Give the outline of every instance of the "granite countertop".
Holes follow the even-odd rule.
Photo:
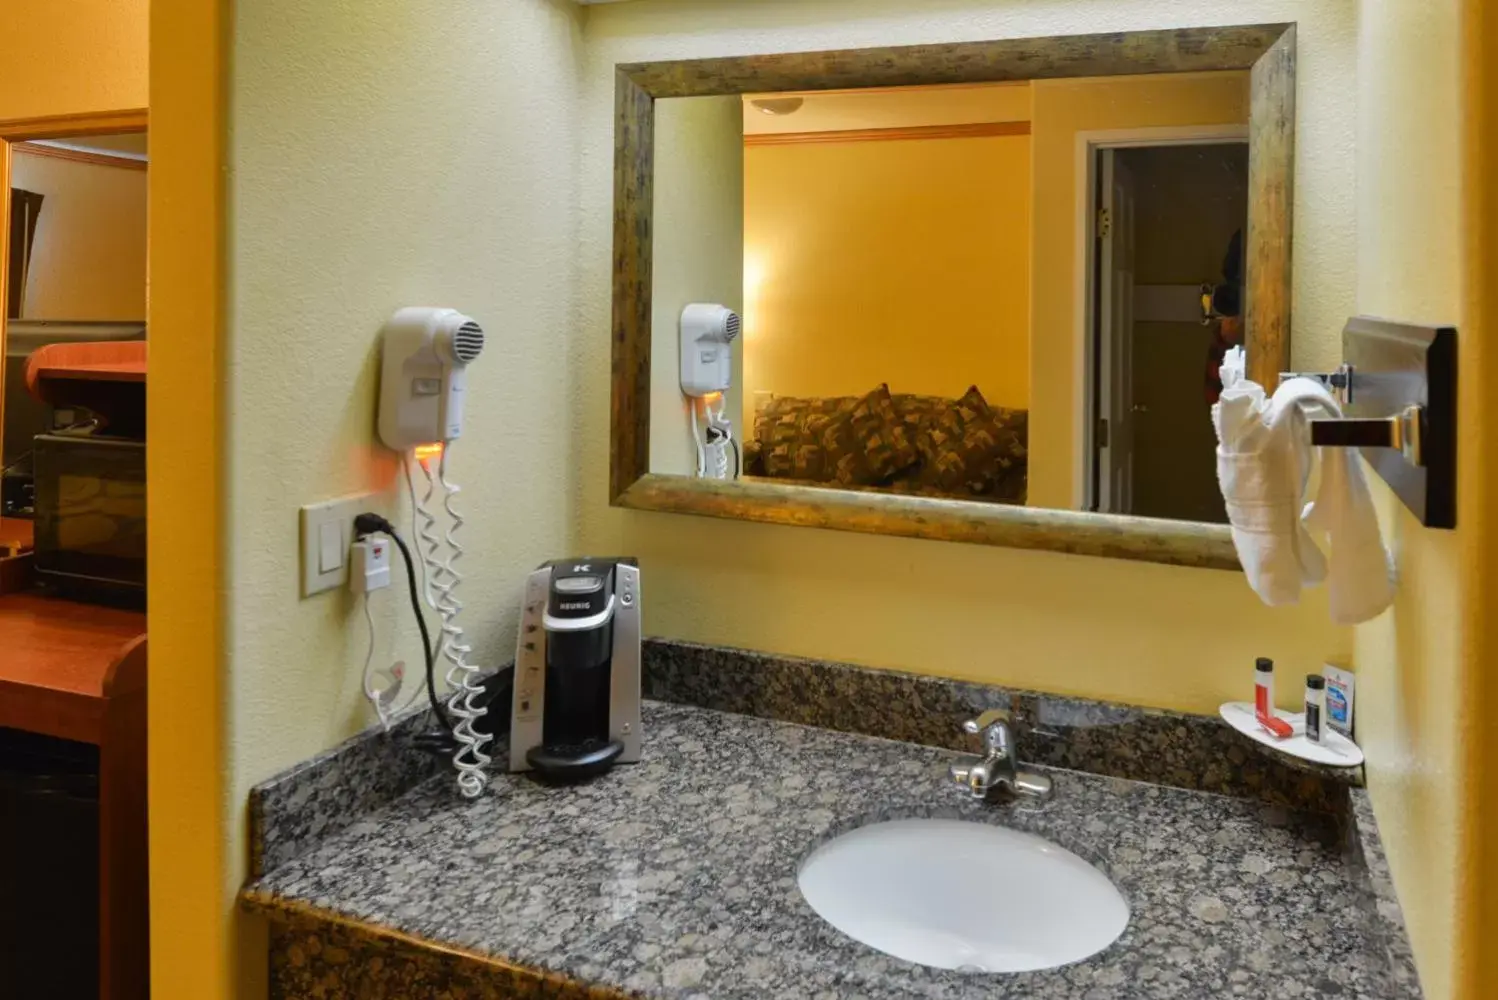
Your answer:
[[[645,760],[582,786],[548,787],[523,776],[497,775],[481,800],[462,801],[445,777],[422,786],[327,838],[246,888],[244,899],[252,909],[370,927],[500,969],[523,967],[552,980],[600,987],[589,995],[673,998],[1014,998],[1086,1000],[1247,997],[1381,999],[1412,996],[1389,975],[1388,949],[1361,867],[1342,850],[1336,819],[1219,795],[1055,770],[1056,795],[1044,806],[991,806],[964,799],[945,777],[950,751],[677,705],[647,703]],[[1010,826],[1044,835],[1093,862],[1117,883],[1133,911],[1124,936],[1098,956],[1057,970],[1013,975],[973,975],[923,968],[876,952],[831,929],[806,905],[796,886],[797,865],[814,846],[840,832],[879,818],[947,815]]]

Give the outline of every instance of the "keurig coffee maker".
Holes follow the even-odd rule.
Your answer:
[[[510,744],[510,771],[534,771],[544,777],[561,780],[584,778],[605,771],[615,763],[636,763],[640,756],[641,653],[640,573],[633,558],[584,558],[550,561],[527,577],[515,671]]]

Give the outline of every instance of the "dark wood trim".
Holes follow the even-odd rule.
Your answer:
[[[100,742],[100,873],[101,887],[100,942],[101,998],[112,1000],[149,1000],[149,919],[147,755],[147,679],[148,643],[142,635],[110,670],[105,680],[106,704]]]
[[[980,83],[1088,76],[1251,70],[1247,344],[1253,377],[1288,368],[1294,151],[1295,25],[1263,24],[835,51],[757,55],[620,65],[616,72],[615,164],[611,501],[616,506],[853,531],[1058,551],[1201,567],[1237,569],[1238,563],[1227,526],[960,501],[753,483],[724,483],[648,474],[654,102],[656,98]]]
[[[100,151],[72,149],[42,144],[37,141],[24,141],[15,144],[15,152],[86,164],[142,171],[146,171],[149,166],[146,160]]]
[[[1271,391],[1277,386],[1279,373],[1291,370],[1292,263],[1296,78],[1296,31],[1292,24],[1250,71],[1249,207],[1245,258],[1247,269],[1245,319],[1248,377]]]
[[[976,544],[1035,549],[1218,569],[1239,569],[1239,564],[1227,525],[1108,515],[991,503],[884,494],[756,481],[727,482],[689,477],[646,474],[616,500],[617,506],[778,524]]]
[[[783,145],[927,139],[953,139],[1029,135],[1032,127],[1028,121],[997,122],[818,131],[807,132],[757,133],[744,135],[744,146],[751,147]]]

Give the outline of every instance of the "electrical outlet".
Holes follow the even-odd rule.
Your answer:
[[[308,596],[347,585],[351,556],[350,549],[354,538],[353,519],[360,513],[373,509],[374,494],[364,492],[300,507],[302,596]]]

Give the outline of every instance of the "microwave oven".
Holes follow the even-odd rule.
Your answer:
[[[34,568],[39,580],[63,591],[143,601],[146,584],[146,506],[145,443],[139,440],[89,435],[42,434],[33,438],[34,504]]]

